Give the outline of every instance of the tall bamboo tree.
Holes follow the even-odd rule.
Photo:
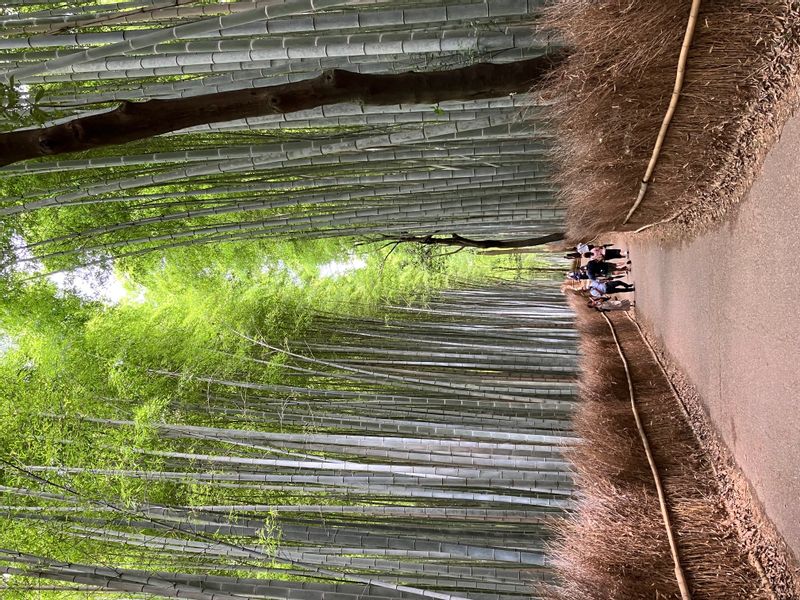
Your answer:
[[[547,134],[540,103],[525,84],[512,89],[498,83],[477,94],[461,76],[486,78],[493,68],[525,71],[552,48],[551,40],[537,29],[540,0],[436,0],[423,4],[371,0],[294,0],[280,4],[248,2],[220,5],[125,3],[82,7],[74,13],[44,4],[4,16],[9,36],[1,42],[0,72],[15,95],[18,119],[44,117],[54,127],[80,116],[104,120],[115,103],[125,102],[130,115],[157,100],[157,122],[184,129],[141,142],[62,159],[49,158],[3,168],[7,192],[0,209],[7,231],[17,228],[37,253],[54,265],[85,263],[107,256],[128,256],[180,246],[267,237],[315,237],[335,235],[421,239],[441,232],[479,239],[535,238],[561,231],[562,216],[548,183]],[[168,104],[176,100],[197,105],[187,113],[222,105],[222,100],[196,100],[207,92],[248,96],[269,85],[287,85],[297,112],[227,114],[222,122],[199,126],[163,115]],[[336,72],[343,90],[335,104],[309,102],[314,80],[327,87],[326,73]],[[384,106],[360,105],[348,77],[384,82],[366,85],[364,100]],[[74,125],[70,134],[88,135],[88,125]],[[433,76],[444,78],[438,85],[447,95],[435,91]],[[380,79],[410,71],[406,79]],[[23,147],[21,138],[11,144],[15,153]]]
[[[23,527],[20,546],[0,552],[0,569],[36,587],[45,579],[109,591],[140,592],[163,597],[220,598],[315,598],[331,593],[370,598],[510,599],[531,596],[533,583],[551,579],[546,547],[552,521],[572,506],[573,483],[563,449],[576,441],[569,422],[575,403],[576,341],[571,316],[555,284],[499,284],[448,291],[424,306],[386,308],[382,319],[319,314],[305,338],[276,343],[253,338],[253,353],[228,360],[279,364],[281,376],[265,381],[193,375],[188,393],[175,394],[155,417],[144,421],[124,399],[107,398],[117,415],[50,413],[37,416],[70,435],[60,440],[64,457],[54,462],[4,458],[2,502],[6,528]],[[98,456],[88,463],[67,450],[78,443],[91,444]],[[151,377],[182,380],[182,373],[153,369]]]

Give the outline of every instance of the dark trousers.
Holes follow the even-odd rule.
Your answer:
[[[634,286],[622,281],[614,280],[606,283],[606,287],[607,293],[620,293],[629,292],[634,290]]]

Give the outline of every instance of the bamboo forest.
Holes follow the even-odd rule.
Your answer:
[[[577,335],[549,255],[483,250],[524,239],[561,240],[564,220],[549,179],[548,129],[527,78],[517,89],[427,97],[412,89],[380,104],[351,101],[204,123],[135,141],[21,162],[16,134],[59,126],[121,106],[302,83],[334,68],[358,74],[440,73],[482,64],[504,65],[547,55],[554,42],[536,26],[542,4],[534,0],[302,0],[225,2],[153,0],[47,2],[11,0],[0,7],[3,159],[0,208],[3,300],[0,325],[2,411],[0,593],[3,598],[381,599],[416,598],[496,600],[533,597],[554,581],[547,549],[553,522],[573,506],[574,481],[563,450],[575,440],[570,418],[576,401]]]
[[[248,600],[792,600],[800,597],[796,390],[796,294],[774,266],[796,246],[800,125],[800,5],[794,0],[187,0],[0,0],[0,600]],[[755,280],[771,283],[769,291],[750,294]]]

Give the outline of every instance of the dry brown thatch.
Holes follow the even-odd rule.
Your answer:
[[[582,336],[583,373],[581,382],[582,406],[576,417],[576,428],[583,441],[571,454],[581,492],[578,510],[564,523],[552,553],[562,584],[547,591],[548,596],[559,599],[593,599],[680,598],[652,478],[638,435],[629,402],[626,376],[605,322],[599,314],[586,308],[579,296],[570,297]],[[638,405],[666,491],[682,561],[694,599],[754,599],[769,598],[756,569],[749,563],[722,507],[713,474],[667,384],[635,328],[622,314],[612,314],[632,370]]]
[[[647,0],[559,0],[548,10],[547,26],[560,34],[572,52],[568,60],[553,72],[544,94],[556,98],[553,119],[557,140],[555,159],[562,196],[568,207],[568,233],[574,240],[621,228],[621,223],[635,199],[672,92],[679,53],[691,3]],[[744,193],[781,119],[800,59],[800,4],[791,0],[703,0],[689,59],[683,92],[645,200],[626,228],[633,228],[664,219],[690,206],[703,220],[715,219]]]

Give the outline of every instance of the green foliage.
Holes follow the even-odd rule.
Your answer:
[[[280,349],[287,339],[301,340],[314,330],[316,314],[378,314],[381,303],[406,303],[423,300],[436,290],[467,280],[496,276],[514,277],[525,264],[535,264],[529,256],[485,256],[470,250],[455,252],[415,244],[356,246],[344,238],[309,241],[253,241],[224,245],[177,248],[117,262],[113,276],[121,277],[130,295],[115,306],[60,291],[48,278],[25,280],[24,274],[8,272],[0,279],[4,300],[0,307],[0,329],[15,342],[0,358],[0,450],[9,462],[0,475],[0,485],[66,496],[82,507],[82,515],[103,522],[114,519],[113,529],[136,532],[127,522],[141,520],[141,508],[149,504],[186,507],[230,503],[231,490],[188,477],[171,480],[149,479],[141,474],[171,471],[169,453],[218,453],[202,439],[170,439],[161,434],[162,423],[284,431],[282,424],[261,421],[233,422],[222,413],[201,413],[191,407],[208,402],[215,389],[202,378],[282,384],[291,379],[285,352],[266,352],[250,340],[261,339]],[[73,525],[61,520],[35,520],[13,517],[0,527],[0,545],[63,560],[99,564],[110,554],[116,565],[167,570],[178,568],[147,549],[76,536]],[[280,577],[284,565],[274,559],[282,540],[276,515],[267,517],[254,539],[244,540],[264,552],[263,571],[247,572],[247,576]],[[238,501],[264,505],[297,503],[299,498],[281,490],[245,489],[234,492]],[[5,494],[11,504],[56,506],[64,502]],[[34,227],[48,235],[60,226],[53,215],[38,217]],[[39,465],[48,468],[31,476],[23,465]],[[214,474],[213,466],[197,462],[197,470]],[[239,543],[238,539],[216,532],[211,537]],[[68,598],[60,592],[48,592],[47,598]],[[320,494],[317,503],[337,502]],[[70,266],[55,260],[49,266]],[[13,579],[22,588],[26,578]]]
[[[110,541],[84,530],[93,527],[155,539],[164,534],[163,524],[148,521],[145,506],[193,507],[237,501],[263,505],[298,503],[298,492],[207,484],[191,474],[223,474],[221,464],[183,455],[223,455],[229,448],[201,437],[166,436],[169,424],[309,433],[321,426],[312,421],[289,424],[211,410],[220,387],[209,379],[284,385],[295,381],[288,352],[267,351],[251,341],[263,339],[277,349],[312,336],[318,315],[378,315],[380,303],[404,304],[425,299],[436,290],[464,281],[493,276],[515,277],[516,259],[483,256],[469,249],[456,253],[421,245],[359,246],[344,238],[303,241],[268,239],[167,248],[118,260],[104,275],[121,279],[130,294],[116,306],[65,291],[50,279],[12,271],[12,234],[20,235],[42,259],[45,271],[70,271],[80,264],[187,240],[176,235],[192,228],[229,226],[277,217],[286,219],[361,207],[360,186],[352,186],[353,200],[328,206],[303,196],[315,178],[392,175],[420,167],[413,162],[384,165],[344,161],[335,165],[211,172],[183,178],[170,172],[206,163],[185,161],[179,156],[151,158],[151,154],[211,149],[243,151],[248,147],[295,142],[320,146],[361,136],[405,130],[401,125],[235,131],[222,133],[181,133],[52,159],[46,158],[5,169],[0,184],[0,208],[50,201],[77,203],[0,217],[0,334],[14,343],[0,345],[0,479],[7,512],[0,521],[0,546],[66,561],[161,570],[192,569],[192,558],[180,565],[150,548]],[[111,108],[116,102],[80,102],[83,94],[136,91],[147,85],[185,82],[200,75],[151,76],[64,81],[54,71],[28,90],[13,81],[0,88],[0,130],[36,125],[91,109]],[[206,534],[214,541],[258,547],[266,558],[256,571],[242,569],[243,576],[292,577],[270,571],[286,567],[274,558],[283,543],[277,514],[269,512],[255,535]],[[157,28],[181,22],[179,15],[158,23],[134,7],[135,20],[91,18],[92,10],[85,11],[85,26],[32,26],[56,34]],[[101,2],[14,4],[4,14],[108,7],[126,11],[105,0]],[[444,57],[424,56],[420,65],[428,69],[457,66],[478,58],[474,51]],[[0,590],[2,598],[29,598],[34,578],[15,575]],[[211,215],[213,208],[268,200],[286,201],[280,208]],[[28,64],[50,48],[7,52],[8,64],[18,58]],[[221,560],[216,573],[236,574],[242,562]],[[42,598],[88,597],[81,593],[50,591],[36,593]],[[280,184],[274,189],[247,191],[250,183]],[[341,502],[320,492],[313,499],[320,504]],[[230,514],[228,523],[247,522],[250,516]],[[189,533],[172,531],[176,539],[195,540]],[[77,508],[78,519],[69,519],[64,508]],[[207,213],[183,219],[183,213],[200,209]],[[438,118],[446,111],[437,105],[429,107]],[[67,47],[56,49],[54,57],[73,51]],[[157,475],[174,472],[175,479],[158,479]],[[307,235],[334,235],[322,228]],[[321,268],[338,264],[327,277]],[[245,447],[236,452],[262,455]]]
[[[31,95],[16,84],[12,75],[7,84],[0,84],[0,130],[12,130],[20,127],[43,124],[49,117],[41,107],[40,103],[44,94],[44,89],[39,88]]]
[[[274,559],[280,546],[281,540],[281,531],[277,519],[278,515],[277,511],[272,510],[266,516],[264,520],[264,525],[258,532],[258,538],[260,545],[260,549],[266,553],[270,557]],[[276,566],[274,562],[269,566]]]

